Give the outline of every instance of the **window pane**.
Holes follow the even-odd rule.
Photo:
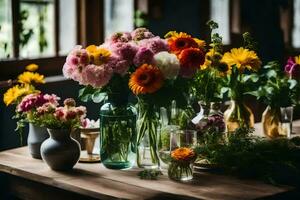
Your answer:
[[[11,1],[12,0],[0,0],[0,46],[0,59],[12,57],[13,52],[12,49],[12,24],[11,2]]]
[[[109,36],[110,35],[115,32],[124,31],[132,31],[134,27],[134,21],[133,23],[134,13],[134,0],[125,0],[127,1],[121,0],[105,0],[105,37]]]
[[[54,38],[55,34],[54,30],[54,5],[53,0],[48,0],[30,1],[22,0],[20,6],[22,27],[20,35],[20,58],[46,57],[55,55],[55,42]]]
[[[293,47],[298,48],[300,48],[300,20],[299,22],[300,16],[300,0],[294,0],[294,18],[293,22],[294,21],[292,37],[292,43]]]
[[[229,9],[229,0],[211,0],[211,19],[218,23],[219,27],[215,32],[217,32],[222,36],[224,45],[225,44],[230,44],[230,25],[229,20],[230,16]]]
[[[59,2],[59,11],[60,15],[59,24],[59,53],[61,55],[65,55],[76,45],[77,41],[77,22],[76,17],[77,19],[76,10],[76,0],[62,0],[60,1]]]

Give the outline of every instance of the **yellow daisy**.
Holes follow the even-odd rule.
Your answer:
[[[179,33],[175,31],[170,31],[163,37],[168,38],[172,38],[170,37],[179,38],[185,37],[183,38],[190,37],[192,36],[188,34],[183,32],[179,32]]]
[[[25,87],[21,87],[18,85],[17,85],[13,87],[9,89],[8,89],[4,95],[3,100],[6,105],[7,106],[14,103],[22,97],[29,94],[39,91],[32,90],[34,89],[28,85],[25,85]]]
[[[227,63],[230,67],[234,65],[236,65],[240,72],[243,72],[245,68],[249,69],[250,70],[256,71],[260,68],[261,64],[261,62],[256,53],[253,51],[239,47],[241,48],[232,48],[230,52],[226,52],[223,57],[221,61],[222,62]]]
[[[295,63],[299,65],[300,65],[300,54],[299,56],[295,56]]]
[[[196,42],[198,44],[199,48],[204,49],[206,45],[205,41],[197,38],[193,38]]]
[[[94,45],[91,45],[86,48],[86,49],[89,55],[90,60],[93,64],[97,65],[101,65],[107,62],[109,59],[111,55],[111,52],[108,50],[104,48],[100,48]]]
[[[208,69],[206,68],[212,67],[210,66],[214,63],[219,63],[220,59],[221,61],[222,55],[222,54],[216,51],[214,51],[216,50],[212,48],[206,53],[205,57],[205,61],[204,64],[200,66],[201,70]]]
[[[30,64],[26,66],[26,70],[29,71],[33,72],[37,70],[38,69],[38,65],[34,64]]]
[[[44,76],[37,73],[31,72],[24,72],[18,76],[18,82],[21,83],[26,84],[30,84],[34,83],[41,84],[45,83]]]

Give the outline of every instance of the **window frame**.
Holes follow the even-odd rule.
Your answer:
[[[19,59],[19,30],[18,23],[20,15],[20,0],[12,0],[11,6],[12,12],[13,36],[13,58],[8,59],[0,60],[0,66],[1,70],[0,77],[0,81],[4,81],[8,79],[15,79],[17,75],[24,71],[24,67],[29,64],[34,63],[40,66],[39,73],[40,73],[46,76],[58,75],[62,75],[62,67],[65,61],[66,56],[60,56],[59,53],[59,0],[53,0],[54,4],[54,14],[55,18],[54,23],[55,33],[54,37],[55,45],[55,55],[50,57],[32,58]],[[77,22],[77,43],[85,46],[89,44],[95,44],[103,42],[103,37],[104,15],[103,17],[104,0],[76,0]],[[91,16],[90,13],[95,13]]]

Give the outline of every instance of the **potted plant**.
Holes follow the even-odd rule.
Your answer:
[[[72,131],[78,129],[84,122],[84,118],[86,114],[86,108],[82,106],[77,107],[74,99],[69,98],[64,101],[64,106],[57,107],[45,106],[38,111],[44,112],[40,119],[42,123],[47,129],[50,137],[42,143],[41,148],[41,155],[43,159],[51,169],[56,170],[68,170],[72,169],[79,159],[80,155],[80,144],[75,140],[71,136]]]

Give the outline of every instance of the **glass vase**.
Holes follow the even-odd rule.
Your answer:
[[[169,165],[168,171],[168,175],[170,179],[178,181],[188,181],[193,179],[193,165],[190,163],[182,162],[172,161]]]
[[[241,101],[231,100],[231,103],[229,107],[224,113],[224,119],[226,127],[226,132],[228,133],[233,132],[238,128],[244,127],[245,128],[253,128],[254,126],[254,116],[250,108],[246,106],[244,102]]]
[[[158,133],[159,123],[159,119],[157,114],[155,110],[155,106],[153,104],[140,100],[139,99],[138,106],[139,112],[138,116],[137,125],[137,163],[138,167],[152,169],[158,168],[160,163],[159,164],[159,159],[157,149]]]
[[[293,117],[293,106],[290,106],[286,107],[280,107],[281,119],[281,136],[283,136],[289,138],[290,138],[292,133]]]
[[[100,154],[101,160],[103,164],[106,168],[113,169],[125,169],[130,168],[134,165],[135,161],[135,149],[136,127],[136,111],[134,107],[129,105],[128,104],[126,95],[116,94],[108,94],[108,101],[101,107],[100,112]]]
[[[270,138],[276,138],[280,136],[280,131],[281,133],[280,126],[280,109],[276,108],[272,108],[271,106],[268,106],[265,110],[262,115],[262,126],[264,135]]]

